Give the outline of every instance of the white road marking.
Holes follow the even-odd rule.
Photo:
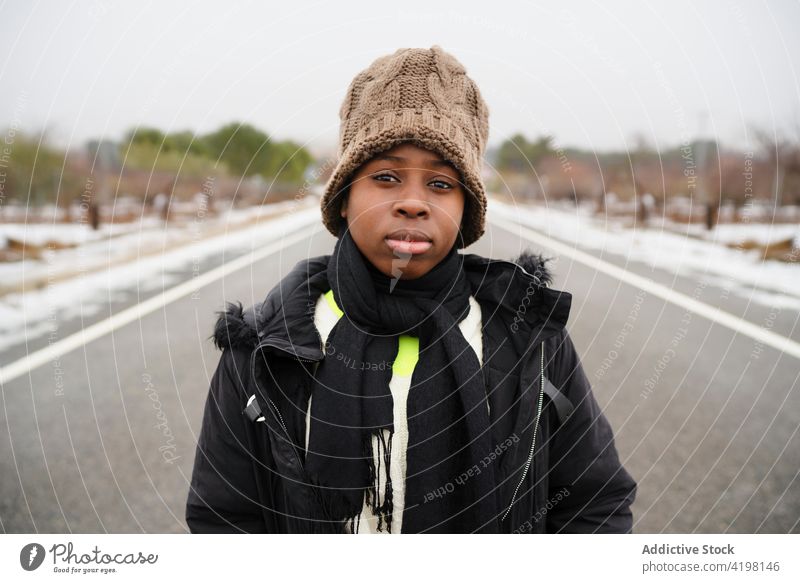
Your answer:
[[[488,215],[490,222],[511,232],[518,233],[527,240],[551,249],[560,254],[600,272],[615,278],[682,308],[689,310],[713,322],[726,327],[733,331],[747,336],[758,342],[800,359],[800,343],[766,329],[732,314],[697,300],[647,278],[635,274],[564,243],[542,234],[515,222]]]
[[[0,369],[0,386],[29,372],[154,311],[230,274],[308,237],[308,227],[294,234],[278,240],[256,251],[238,258],[159,294],[18,360]],[[490,222],[511,232],[517,232],[528,240],[548,248],[583,264],[701,316],[794,357],[800,359],[800,344],[792,340],[648,279],[633,273],[516,223],[495,217],[489,216]],[[319,221],[315,213],[309,221],[309,227]]]
[[[295,234],[283,237],[259,249],[230,261],[208,272],[193,278],[97,323],[91,325],[61,340],[28,355],[0,369],[0,386],[13,380],[84,345],[145,316],[183,297],[232,273],[300,241],[310,237],[309,227],[319,222],[318,211],[311,213],[307,225],[303,222],[303,227]]]

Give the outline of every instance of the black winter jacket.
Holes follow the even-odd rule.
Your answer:
[[[497,492],[502,510],[501,531],[512,533],[631,533],[636,483],[620,463],[610,425],[597,404],[565,326],[570,311],[571,294],[549,289],[550,275],[541,257],[525,252],[514,261],[483,259],[489,276],[473,294],[481,306],[483,331],[483,366],[495,442],[511,445],[496,452],[500,483]],[[334,532],[332,524],[319,520],[317,493],[310,485],[303,468],[306,413],[313,374],[325,351],[313,320],[313,308],[308,311],[307,319],[287,326],[281,317],[281,290],[296,287],[307,275],[306,261],[327,261],[328,255],[300,262],[263,301],[245,310],[236,303],[220,314],[212,338],[222,353],[208,392],[186,508],[186,521],[192,533],[249,532],[253,533]],[[509,341],[520,351],[509,350]]]

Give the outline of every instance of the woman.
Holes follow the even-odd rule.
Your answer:
[[[630,532],[636,484],[619,462],[609,424],[600,411],[565,328],[572,296],[547,288],[551,278],[542,258],[525,252],[512,263],[458,252],[480,238],[484,231],[486,200],[480,169],[488,132],[488,111],[478,89],[455,58],[436,46],[429,49],[403,49],[378,59],[353,80],[341,108],[339,159],[322,200],[323,223],[338,239],[332,254],[301,261],[260,303],[247,310],[232,303],[218,321],[213,339],[223,352],[209,391],[187,506],[186,519],[192,532],[485,532]]]

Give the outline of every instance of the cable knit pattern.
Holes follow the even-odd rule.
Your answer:
[[[435,45],[428,49],[400,49],[393,54],[380,57],[352,80],[340,109],[339,160],[327,184],[321,204],[324,224],[334,236],[338,236],[342,195],[358,167],[378,153],[403,142],[408,141],[438,153],[456,167],[467,190],[464,225],[457,248],[466,247],[481,237],[485,228],[486,195],[481,176],[481,167],[489,130],[488,109],[476,85],[466,74],[465,68],[453,56]]]

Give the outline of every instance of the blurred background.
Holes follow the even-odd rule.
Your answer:
[[[403,47],[440,45],[463,62],[489,105],[491,127],[484,176],[490,195],[490,230],[470,252],[507,259],[530,247],[554,258],[555,287],[575,294],[569,327],[599,398],[617,433],[619,453],[640,485],[635,530],[642,532],[797,532],[800,518],[800,398],[798,394],[800,289],[800,8],[796,2],[517,2],[399,3],[116,2],[43,0],[0,4],[0,375],[4,406],[0,444],[0,530],[7,532],[179,532],[204,399],[219,355],[207,339],[224,301],[258,302],[298,259],[331,252],[333,241],[319,224],[319,196],[336,160],[339,106],[352,77],[377,57]]]

